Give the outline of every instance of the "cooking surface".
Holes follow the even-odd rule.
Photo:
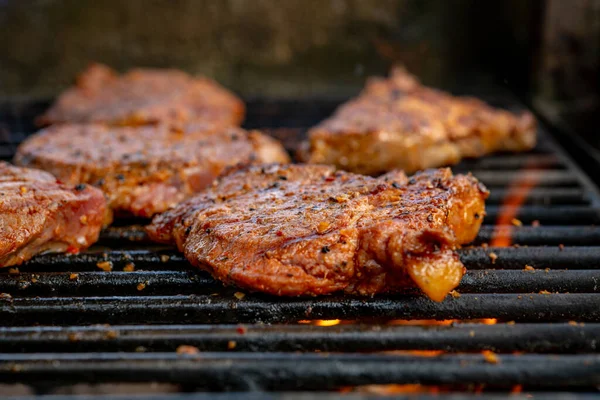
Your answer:
[[[0,381],[32,383],[52,394],[52,382],[164,382],[217,390],[326,390],[373,383],[483,384],[504,389],[520,383],[531,390],[556,387],[585,390],[599,385],[600,363],[596,341],[600,334],[600,227],[600,195],[591,183],[541,127],[538,147],[528,154],[501,154],[464,162],[452,169],[456,172],[472,172],[491,189],[486,218],[474,248],[464,247],[459,253],[468,270],[456,294],[437,304],[416,293],[365,298],[338,295],[313,298],[279,298],[226,288],[206,274],[190,268],[180,253],[148,243],[142,230],[124,221],[104,232],[99,243],[91,251],[74,256],[46,255],[37,257],[17,273],[0,272],[0,292],[9,293],[0,298]],[[269,101],[255,100],[248,102],[247,128],[267,128],[293,150],[305,129],[330,114],[336,101]],[[0,111],[0,156],[7,160],[23,137],[33,131],[31,117],[42,112],[47,103],[6,104]],[[444,319],[443,325],[389,325],[389,320],[416,319]],[[407,352],[364,354],[383,350],[431,350],[449,352],[424,355]],[[517,104],[510,98],[494,96],[489,98],[495,106]],[[197,346],[199,354],[176,354],[179,345]],[[483,319],[488,323],[454,323],[447,320]],[[103,272],[96,265],[111,261],[113,272]],[[122,271],[129,263],[136,265],[133,272]],[[329,320],[321,322],[297,323],[302,320]],[[492,356],[480,350],[492,350],[500,354]],[[499,219],[507,225],[494,226]]]

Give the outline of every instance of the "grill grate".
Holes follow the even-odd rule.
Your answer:
[[[206,274],[189,268],[185,260],[171,249],[150,244],[138,221],[123,221],[103,232],[99,243],[88,252],[77,255],[42,255],[20,268],[22,273],[0,272],[0,292],[11,294],[0,299],[0,382],[30,384],[35,393],[53,393],[54,387],[79,382],[168,382],[183,390],[332,390],[347,386],[394,383],[415,383],[465,389],[475,384],[496,390],[522,385],[529,391],[560,388],[579,391],[592,390],[600,384],[600,356],[597,342],[600,332],[600,226],[600,196],[595,186],[542,129],[539,146],[528,154],[503,154],[465,161],[453,169],[458,172],[472,172],[492,190],[484,223],[474,246],[459,251],[468,271],[457,291],[461,294],[438,305],[415,293],[367,298],[340,296],[294,299],[283,299],[250,293],[239,299],[234,288],[226,288]],[[306,128],[332,113],[337,101],[274,101],[254,100],[249,102],[247,128],[264,128],[294,150]],[[34,130],[31,119],[45,108],[46,102],[7,103],[0,107],[0,159],[10,159],[19,142]],[[508,196],[522,197],[524,205],[513,211],[523,226],[494,226]],[[470,320],[495,317],[497,325],[474,323],[391,325],[387,321],[415,319]],[[480,246],[492,242],[496,235],[509,236],[519,247]],[[340,325],[328,327],[297,323],[301,320],[334,320],[343,320]],[[202,353],[187,355],[174,352],[180,344],[196,346]],[[518,104],[510,97],[498,96],[487,100],[502,106]],[[113,263],[113,272],[101,272],[95,264],[107,260]],[[536,183],[533,188],[514,188],[521,181]],[[502,353],[491,360],[481,350]],[[121,271],[129,263],[135,264],[136,272]],[[434,351],[429,355],[414,351]]]

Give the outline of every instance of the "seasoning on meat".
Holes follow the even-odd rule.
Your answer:
[[[428,168],[454,164],[466,157],[477,157],[496,151],[522,151],[531,149],[536,143],[536,121],[530,113],[517,114],[494,108],[477,99],[453,96],[444,92],[423,86],[412,76],[403,70],[396,68],[388,79],[371,78],[360,95],[339,107],[334,115],[309,131],[309,141],[301,152],[300,157],[307,162],[319,164],[333,164],[344,170],[366,174],[375,174],[395,169],[401,169],[408,173]]]
[[[4,162],[0,162],[0,203],[0,268],[20,264],[37,254],[45,252],[76,252],[89,246],[97,241],[101,227],[109,218],[104,197],[100,190],[90,187],[78,189],[71,184],[59,183],[56,178],[49,173],[32,169],[16,167]]]
[[[174,127],[179,127],[191,121],[220,127],[238,126],[244,118],[245,108],[241,100],[212,80],[202,77],[194,78],[181,71],[169,69],[134,69],[121,76],[108,67],[100,64],[91,64],[78,78],[75,86],[65,91],[45,114],[38,118],[38,124],[45,125],[60,123],[97,123],[133,126],[149,124],[164,123]]]
[[[432,170],[417,174],[408,180],[403,173],[394,171],[379,178],[370,177],[335,171],[334,167],[311,165],[271,165],[241,167],[220,178],[211,188],[155,218],[147,230],[154,241],[176,244],[190,262],[226,283],[250,290],[288,296],[325,294],[340,291],[362,295],[403,290],[416,285],[433,300],[440,301],[459,284],[465,268],[454,251],[460,244],[473,241],[483,220],[474,214],[484,215],[484,202],[489,192],[470,175],[453,176],[449,169]],[[277,188],[272,187],[273,179],[281,174],[288,178]],[[325,221],[330,224],[326,232],[319,233],[318,227]],[[341,195],[348,196],[344,203],[329,201]]]
[[[156,213],[164,211],[209,185],[225,168],[239,163],[266,162],[289,162],[288,154],[277,141],[256,131],[248,132],[240,128],[208,129],[190,125],[184,131],[174,130],[164,125],[137,127],[111,127],[90,124],[86,125],[56,125],[45,129],[29,138],[19,146],[15,159],[16,164],[35,167],[51,172],[62,181],[71,184],[85,183],[98,186],[108,197],[109,206],[116,214],[149,217]]]

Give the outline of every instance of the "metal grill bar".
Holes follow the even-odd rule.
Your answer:
[[[561,244],[567,246],[581,246],[600,245],[600,227],[588,226],[580,226],[576,227],[568,226],[544,226],[543,228],[527,226],[517,227],[512,226],[508,227],[482,226],[476,241],[477,244],[486,243],[490,243],[495,235],[510,237],[513,243],[521,245],[548,246],[557,246]]]
[[[555,187],[559,186],[570,187],[576,187],[580,185],[578,178],[570,171],[555,170],[541,171],[520,171],[510,170],[501,172],[484,170],[472,170],[473,175],[475,176],[487,186],[491,188],[506,187],[515,182],[532,182],[538,187]]]
[[[493,325],[471,324],[455,324],[447,326],[401,326],[370,324],[366,325],[341,325],[330,327],[303,325],[271,326],[265,325],[180,325],[132,327],[122,326],[5,328],[0,328],[0,345],[4,353],[17,352],[38,353],[63,352],[133,352],[142,348],[146,351],[175,351],[179,345],[193,345],[201,351],[259,351],[292,352],[299,351],[366,352],[400,350],[437,350],[453,352],[491,350],[497,352],[510,352],[521,351],[542,353],[599,352],[597,340],[600,335],[600,324],[548,324],[541,330],[538,324],[499,324]],[[229,349],[231,340],[236,343],[235,349]]]
[[[212,392],[198,393],[157,394],[151,387],[141,386],[153,392],[151,400],[238,400],[242,398],[246,400],[371,400],[408,399],[417,398],[411,394],[395,396],[387,394],[377,394],[369,392],[370,385],[353,393],[321,392],[312,391],[308,392],[301,391],[287,392],[238,392],[216,393]],[[597,395],[592,392],[587,393],[583,392],[539,391],[532,392],[528,390],[523,394],[511,393],[510,400],[526,400],[531,399],[533,395],[546,400],[597,400]],[[437,400],[441,398],[449,400],[505,400],[507,395],[495,393],[490,389],[490,393],[477,393],[457,393],[461,389],[465,390],[463,385],[454,392],[442,395],[436,391],[434,394],[418,394],[418,400]],[[46,396],[24,396],[12,397],[11,400],[105,400],[106,396],[56,395]],[[110,395],[110,400],[130,400],[131,396]],[[132,384],[127,385],[129,389]]]
[[[511,195],[514,194],[520,197],[524,198],[524,205],[578,205],[589,204],[589,200],[587,195],[582,189],[576,188],[536,188],[531,190],[519,189],[510,191]],[[508,190],[499,189],[492,190],[489,197],[486,201],[486,205],[499,205],[504,202],[509,192]]]
[[[486,269],[490,267],[492,258],[489,256],[493,253],[496,257],[492,256],[495,259],[493,265],[499,269],[523,269],[528,265],[540,269],[550,268],[551,269],[595,269],[600,267],[600,248],[596,247],[566,247],[562,248],[557,246],[555,247],[521,247],[517,248],[513,247],[501,248],[469,248],[460,250],[460,255],[461,259],[468,269]]]
[[[74,280],[69,273],[58,273],[36,274],[26,273],[6,276],[0,280],[0,292],[8,293],[22,297],[45,296],[73,296],[148,295],[208,294],[223,290],[223,285],[206,274],[192,271],[137,271],[135,272],[80,272]],[[457,290],[462,293],[536,293],[540,291],[578,293],[600,293],[600,270],[541,270],[536,273],[520,270],[494,270],[486,269],[468,271]],[[138,289],[140,284],[145,286],[143,290]]]
[[[486,216],[483,223],[490,224],[494,224],[498,217],[501,210],[505,212],[512,209],[511,213],[523,223],[530,224],[534,221],[538,221],[542,224],[547,225],[588,225],[600,223],[600,209],[583,206],[554,206],[550,207],[540,206],[526,206],[517,207],[486,206]]]
[[[492,247],[484,248],[480,247],[466,248],[458,251],[462,261],[468,269],[488,269],[492,267],[500,269],[524,269],[527,264],[536,268],[565,269],[597,269],[600,265],[600,247],[585,246],[577,247],[557,247]],[[155,251],[143,249],[126,251],[111,251],[73,255],[44,255],[36,257],[28,263],[26,268],[28,272],[49,271],[97,271],[97,263],[105,261],[112,262],[115,270],[121,269],[128,264],[132,263],[139,269],[189,268],[189,264],[182,255],[170,249]]]
[[[457,298],[450,298],[440,303],[436,303],[419,295],[404,295],[370,298],[356,298],[348,296],[334,296],[316,299],[296,298],[274,301],[272,297],[255,294],[246,295],[243,300],[239,300],[230,292],[225,291],[209,295],[79,297],[33,298],[2,299],[0,317],[4,324],[19,326],[34,321],[42,325],[63,324],[80,325],[98,323],[122,324],[169,323],[220,323],[293,322],[306,319],[341,319],[352,320],[364,318],[414,319],[465,319],[498,318],[504,321],[567,321],[575,318],[579,321],[600,321],[600,294],[594,293],[578,294],[464,294]]]
[[[498,355],[498,363],[490,363],[483,355],[444,355],[436,357],[419,357],[407,355],[379,355],[263,353],[204,353],[196,355],[180,355],[173,353],[83,353],[77,354],[50,353],[37,354],[33,360],[31,355],[9,354],[0,354],[0,381],[8,382],[57,381],[69,382],[83,380],[90,382],[127,382],[148,381],[190,383],[248,390],[331,389],[352,385],[397,383],[450,384],[480,383],[509,387],[518,383],[538,388],[563,387],[586,387],[595,385],[600,375],[600,355]]]

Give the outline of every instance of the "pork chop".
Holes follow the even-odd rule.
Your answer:
[[[134,69],[121,76],[108,67],[100,64],[93,64],[80,75],[75,86],[65,91],[48,111],[37,120],[40,125],[59,123],[103,123],[111,125],[135,125],[152,124],[162,122],[177,127],[189,122],[200,122],[218,126],[238,126],[244,118],[245,107],[241,100],[212,80],[202,77],[194,78],[181,71],[174,70],[142,69]]]
[[[176,245],[193,265],[205,270],[221,281],[251,290],[286,296],[317,295],[340,291],[362,295],[399,291],[416,285],[433,300],[440,301],[459,284],[464,272],[463,265],[454,251],[460,244],[472,241],[477,234],[484,215],[484,202],[488,194],[484,186],[470,175],[453,176],[449,169],[430,170],[407,178],[402,172],[394,171],[377,178],[336,171],[333,167],[315,165],[249,166],[235,170],[219,179],[206,191],[155,217],[147,232],[154,241]]]
[[[0,162],[0,267],[20,264],[37,254],[45,252],[75,252],[88,247],[96,241],[106,216],[106,203],[101,190],[85,185],[61,184],[49,173],[32,169],[16,167],[4,162]]]
[[[238,163],[267,162],[289,162],[288,155],[277,141],[256,131],[249,132],[238,128],[229,128],[208,130],[190,125],[183,131],[164,125],[132,127],[112,127],[96,124],[79,125],[54,125],[29,138],[19,146],[14,161],[18,165],[35,167],[49,172],[68,184],[85,183],[97,186],[106,193],[110,208],[118,215],[131,215],[139,217],[150,217],[156,213],[164,211],[207,186],[227,167]]]
[[[376,174],[395,169],[401,169],[408,173],[428,168],[452,165],[466,157],[477,157],[496,151],[525,151],[534,147],[536,142],[536,123],[534,117],[528,112],[517,115],[507,111],[494,108],[475,98],[453,96],[444,92],[423,86],[412,76],[400,69],[395,69],[388,79],[371,79],[359,96],[338,108],[334,115],[309,131],[309,139],[300,154],[301,159],[310,163],[331,164],[356,173]]]

